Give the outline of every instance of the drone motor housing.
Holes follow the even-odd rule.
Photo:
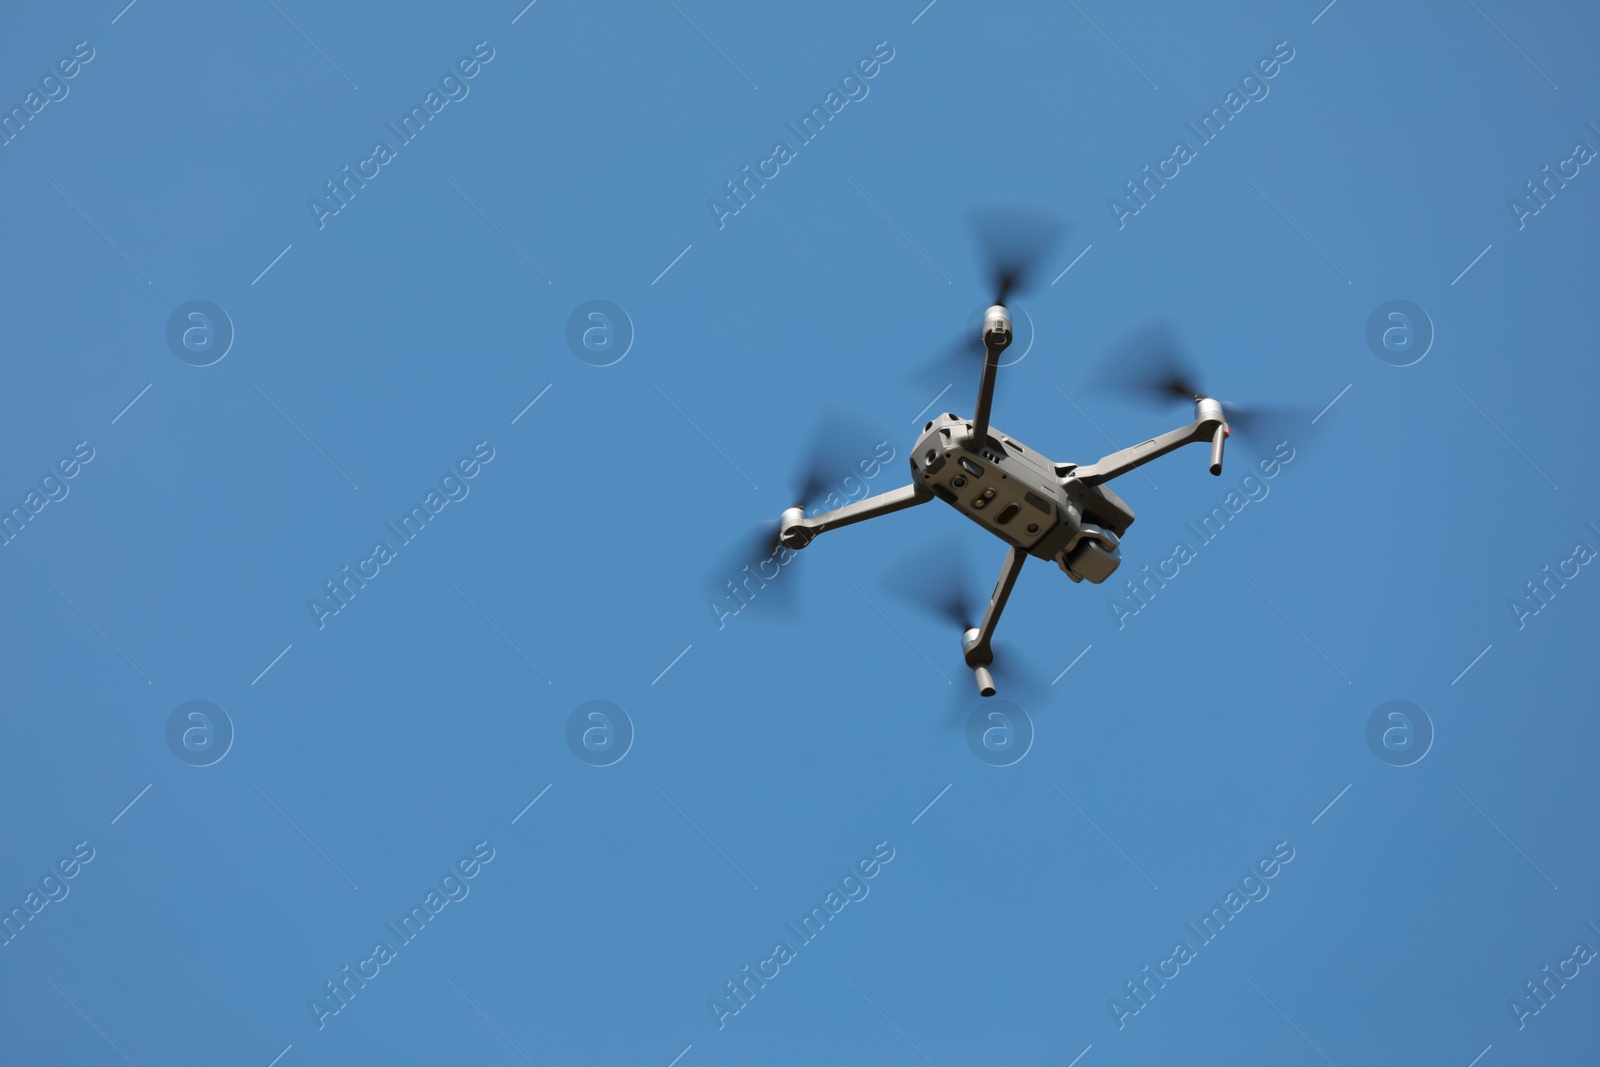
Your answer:
[[[986,310],[982,333],[984,346],[988,349],[1002,350],[1010,345],[1012,338],[1012,322],[1008,310],[1002,305],[996,304]]]

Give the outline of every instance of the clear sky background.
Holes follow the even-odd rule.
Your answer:
[[[0,504],[29,516],[0,552],[5,657],[0,906],[23,911],[0,954],[0,1061],[20,1064],[669,1063],[1554,1064],[1592,1056],[1600,1022],[1600,868],[1594,846],[1600,512],[1594,463],[1600,170],[1573,149],[1600,150],[1600,15],[1581,3],[934,3],[806,4],[780,11],[720,1],[382,4],[96,2],[12,7],[0,18],[0,104],[30,114],[0,151],[5,390],[0,391]],[[935,390],[906,380],[958,334],[989,295],[965,219],[974,203],[1025,200],[1073,223],[1024,298],[1037,340],[1002,380],[995,425],[1058,460],[1086,463],[1186,421],[1090,389],[1096,358],[1152,316],[1172,322],[1218,396],[1298,406],[1291,458],[1209,545],[1190,531],[1276,443],[1233,440],[1220,480],[1191,447],[1115,484],[1138,515],[1111,583],[1081,586],[1037,559],[1024,569],[1000,636],[1037,674],[1027,755],[1005,768],[977,759],[958,723],[979,703],[953,631],[884,591],[882,573],[928,539],[959,538],[984,590],[1004,548],[939,503],[823,537],[780,578],[796,609],[716,618],[705,582],[756,524],[777,518],[818,418],[840,408],[881,427],[896,455],[870,486],[893,489]],[[620,363],[568,345],[568,317],[592,299],[622,308],[634,338]],[[624,709],[632,746],[608,767],[567,739],[574,711],[596,699]],[[234,338],[216,363],[168,343],[168,321],[194,299],[220,307]],[[1393,299],[1422,308],[1420,362],[1368,344],[1368,318]],[[876,848],[887,861],[808,945],[788,930]],[[220,707],[233,735],[225,754],[169,743],[169,722],[192,700]],[[1196,157],[1121,225],[1109,201],[1183,139]],[[1188,131],[1276,49],[1290,55],[1209,145]],[[388,531],[478,445],[482,461],[410,545]],[[1208,945],[1189,929],[1276,848],[1283,862]],[[784,140],[795,156],[722,224],[707,202]],[[1120,628],[1112,600],[1183,540],[1195,555]],[[1368,744],[1369,720],[1390,700],[1412,701],[1426,754]],[[335,616],[308,604],[383,539],[397,551]],[[335,215],[307,204],[383,139],[395,152]],[[389,931],[464,856],[472,872],[409,945]],[[784,940],[795,953],[743,1007],[724,988]],[[1577,172],[1522,224],[1507,203],[1548,167]],[[1194,955],[1142,1005],[1125,990],[1184,941]],[[854,98],[806,145],[785,128],[838,90]],[[310,1006],[346,967],[377,970],[335,1013]],[[406,145],[388,128],[433,91],[453,96]],[[933,408],[971,412],[975,372]],[[1513,611],[1547,566],[1565,582]],[[839,86],[878,47],[873,78]]]

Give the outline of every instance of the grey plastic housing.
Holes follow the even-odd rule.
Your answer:
[[[808,518],[803,508],[793,506],[782,513],[779,534],[782,545],[800,551],[823,532],[920,505],[937,497],[1010,546],[998,580],[980,624],[963,632],[963,655],[984,697],[994,694],[992,638],[1011,591],[1029,554],[1053,562],[1075,582],[1103,583],[1121,566],[1120,541],[1135,520],[1134,511],[1104,484],[1187,444],[1205,442],[1211,446],[1210,473],[1219,474],[1228,430],[1220,403],[1197,396],[1194,422],[1084,465],[1054,462],[986,423],[998,353],[1009,338],[1009,317],[999,305],[990,309],[985,334],[988,349],[976,417],[969,421],[947,411],[926,422],[909,458],[911,484]]]

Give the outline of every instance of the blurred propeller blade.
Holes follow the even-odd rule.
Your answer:
[[[982,261],[982,272],[993,295],[991,302],[1005,304],[1033,283],[1045,256],[1067,229],[1062,222],[1039,207],[1021,203],[1001,202],[977,205],[969,213],[969,219]],[[905,379],[920,391],[939,390],[978,376],[986,354],[980,330],[986,306],[975,309],[962,333],[934,357],[912,370]]]
[[[985,261],[986,274],[996,303],[1006,304],[1013,294],[1024,290],[1035,281],[1038,268],[1045,254],[1056,242],[1065,227],[1059,220],[1037,207],[1020,203],[992,203],[977,206],[971,211],[969,218]]]
[[[1043,704],[1049,690],[1038,667],[1027,657],[1019,653],[1013,641],[997,639],[991,643],[996,660],[990,669],[996,680],[996,694],[1026,706],[1033,711]],[[1000,628],[1004,630],[1004,618]]]
[[[996,659],[989,669],[995,680],[996,693],[994,698],[984,698],[978,694],[971,671],[957,658],[957,673],[950,674],[951,694],[946,702],[941,728],[950,733],[964,732],[972,715],[993,708],[993,700],[1006,700],[1016,703],[1035,716],[1046,704],[1050,690],[1035,665],[1017,653],[1013,643],[997,640],[992,644]]]
[[[948,387],[952,387],[952,392],[962,394],[966,404],[972,403],[967,390],[975,390],[985,355],[985,351],[978,329],[972,329],[952,341],[937,355],[911,369],[903,380],[923,396],[931,396]],[[941,401],[941,410],[949,410],[954,400],[947,398]]]
[[[952,636],[948,654],[934,657],[953,687],[943,726],[956,730],[964,729],[969,714],[981,699],[962,655],[962,638],[967,630],[978,625],[987,606],[987,590],[974,575],[962,540],[953,536],[929,541],[908,550],[883,573],[880,580],[885,590],[949,623]],[[995,659],[989,669],[996,679],[997,695],[1036,707],[1044,702],[1049,690],[1041,681],[1042,674],[1008,642],[997,640],[992,643]]]
[[[1165,408],[1180,402],[1192,402],[1197,395],[1213,396],[1205,390],[1202,379],[1174,329],[1166,320],[1154,319],[1134,329],[1113,344],[1101,361],[1090,383],[1097,389],[1121,393],[1149,406]],[[1309,434],[1311,410],[1293,405],[1243,404],[1220,400],[1231,432],[1256,442],[1285,439],[1292,433],[1296,440]]]
[[[865,419],[839,411],[829,411],[819,422],[794,477],[792,504],[806,508],[808,514],[833,490],[843,490],[846,477],[861,478],[860,462],[873,458],[878,444],[889,438]]]
[[[1123,393],[1150,406],[1165,406],[1177,401],[1192,401],[1202,390],[1199,377],[1173,328],[1164,320],[1156,319],[1139,326],[1114,343],[1101,360],[1092,380],[1092,385],[1099,389]]]
[[[1312,422],[1315,413],[1309,407],[1294,405],[1237,404],[1223,401],[1224,415],[1232,433],[1255,444],[1268,444],[1284,440],[1299,441],[1309,439],[1314,433]]]
[[[792,573],[801,553],[781,549],[779,521],[769,520],[759,524],[733,546],[706,577],[706,588],[723,610],[741,614],[746,608],[759,617],[798,615],[797,583]],[[819,422],[794,473],[788,504],[801,506],[811,515],[833,493],[841,499],[858,497],[859,491],[852,493],[846,479],[863,480],[860,462],[874,459],[878,443],[888,439],[864,419],[838,411],[827,413]]]
[[[742,615],[747,608],[757,617],[795,617],[798,607],[793,570],[797,557],[789,553],[787,563],[781,562],[778,522],[768,521],[754,527],[728,551],[706,577],[706,588],[714,606],[720,603],[724,612]]]
[[[921,607],[949,623],[959,636],[977,624],[980,607],[973,596],[970,570],[961,539],[952,536],[927,542],[908,550],[883,573],[882,582],[884,588],[908,602]]]

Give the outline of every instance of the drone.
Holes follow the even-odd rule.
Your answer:
[[[823,533],[940,500],[1008,545],[1007,555],[979,623],[963,622],[962,653],[983,697],[995,695],[993,635],[1028,556],[1055,563],[1073,582],[1104,583],[1121,563],[1120,544],[1136,515],[1107,483],[1188,444],[1209,443],[1209,473],[1221,475],[1225,445],[1231,432],[1223,403],[1199,391],[1168,352],[1158,355],[1155,379],[1141,384],[1163,398],[1193,401],[1193,422],[1084,465],[1056,462],[990,423],[1001,356],[1013,342],[1013,320],[1007,304],[1054,235],[1047,223],[1013,214],[989,231],[988,244],[998,290],[993,303],[983,314],[980,335],[983,359],[973,417],[945,412],[926,422],[910,455],[911,484],[809,517],[803,504],[782,511],[776,540],[789,550],[802,551]]]

